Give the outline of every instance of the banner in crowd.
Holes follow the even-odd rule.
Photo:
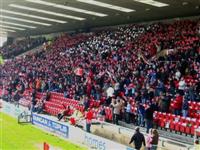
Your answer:
[[[68,126],[52,120],[45,117],[39,116],[41,115],[33,114],[32,115],[32,123],[39,126],[43,128],[45,128],[50,131],[57,134],[62,136],[66,138],[68,138],[68,134],[69,130]]]

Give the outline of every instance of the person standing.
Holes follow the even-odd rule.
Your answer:
[[[100,107],[99,111],[100,110],[99,112],[99,116],[100,118],[99,117],[100,121],[105,121],[106,111],[105,110],[105,106],[100,106]]]
[[[35,110],[38,114],[43,112],[44,106],[44,101],[43,100],[39,100],[39,102],[38,100],[35,106]]]
[[[86,132],[90,133],[90,130],[93,117],[93,113],[92,110],[89,109],[85,116],[86,122]]]
[[[153,110],[152,106],[148,106],[148,107],[145,112],[146,125],[147,131],[146,129],[146,133],[149,133],[149,129],[153,127],[153,114],[154,110]]]
[[[118,98],[117,102],[112,104],[114,111],[113,109],[114,118],[114,122],[117,126],[118,125],[118,121],[120,116],[121,104],[120,98],[119,100]]]
[[[163,106],[162,107],[162,112],[168,113],[169,111],[171,101],[171,97],[167,91],[166,94],[165,92],[163,98],[162,103]]]
[[[144,124],[145,109],[144,106],[140,103],[139,105],[138,103],[137,110],[137,116],[138,114],[137,119],[138,120],[137,123],[139,126],[144,127],[145,122]]]
[[[12,102],[12,91],[13,91],[10,83],[7,90],[8,92],[8,96],[7,100],[8,102]]]
[[[176,115],[180,115],[181,113],[183,100],[183,96],[180,95],[180,93],[177,93],[176,97],[174,101],[175,101],[174,106],[174,114]]]
[[[131,109],[131,104],[129,100],[126,107],[125,108],[125,112],[126,110],[125,115],[125,119],[126,123],[130,124],[128,123],[130,123]]]
[[[153,129],[150,129],[150,133],[147,135],[146,140],[146,146],[147,150],[151,150],[152,146],[152,142],[153,134],[152,136]]]
[[[152,134],[152,143],[151,141],[152,146],[151,150],[157,150],[158,143],[159,139],[159,135],[157,130],[155,129],[153,129]]]
[[[14,94],[13,98],[15,106],[19,107],[19,102],[20,98],[19,91],[18,90],[14,92]]]
[[[182,110],[182,115],[183,117],[187,117],[188,114],[189,104],[187,99],[185,95],[183,99]]]
[[[35,106],[37,102],[36,99],[36,90],[34,88],[31,95],[32,98],[31,103],[31,112],[34,112],[35,110]]]
[[[133,141],[134,142],[135,148],[136,150],[140,150],[142,146],[142,143],[145,147],[146,145],[144,136],[141,132],[140,134],[140,128],[138,127],[136,127],[135,132],[132,137],[129,143],[130,145]]]

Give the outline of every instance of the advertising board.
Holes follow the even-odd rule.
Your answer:
[[[57,134],[62,136],[66,138],[68,138],[69,127],[68,126],[52,120],[42,116],[36,114],[32,114],[32,123],[35,125],[37,125],[50,131]]]

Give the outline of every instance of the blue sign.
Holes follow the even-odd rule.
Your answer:
[[[41,116],[34,114],[32,114],[32,123],[48,129],[49,130],[65,137],[68,138],[68,135],[69,129],[67,125],[64,125],[60,123],[56,122]]]

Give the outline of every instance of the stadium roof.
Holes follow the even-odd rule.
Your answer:
[[[97,27],[121,24],[150,21],[155,20],[166,19],[170,18],[192,16],[199,15],[200,11],[200,0],[0,0],[0,34],[8,34],[8,36],[22,36],[44,34],[55,32],[69,31]]]

